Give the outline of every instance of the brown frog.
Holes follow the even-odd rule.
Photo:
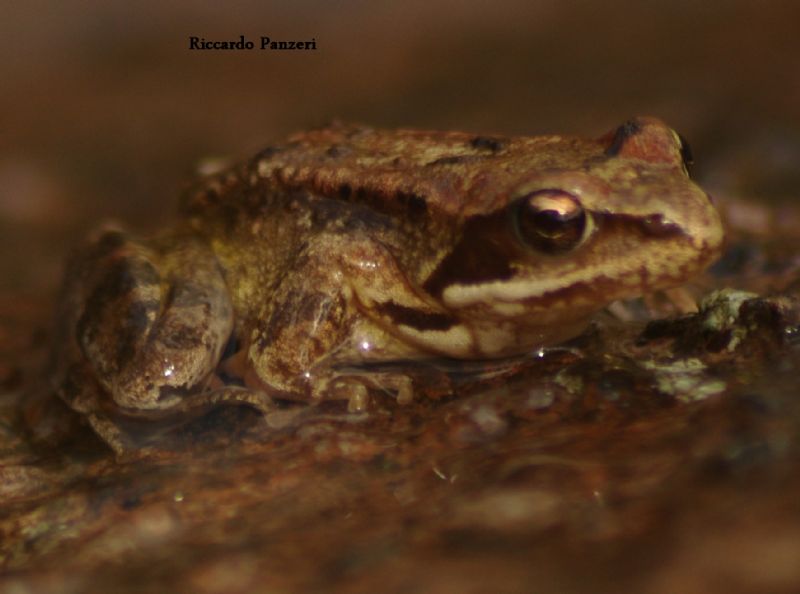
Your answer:
[[[275,398],[314,401],[327,398],[348,399],[355,410],[363,406],[369,386],[390,389],[403,401],[411,398],[413,383],[403,372],[355,372],[362,365],[436,358],[490,360],[523,354],[576,336],[592,314],[614,300],[682,283],[715,259],[723,239],[720,219],[706,194],[686,175],[687,147],[676,133],[655,118],[639,117],[596,140],[562,136],[492,137],[455,132],[384,130],[340,124],[295,135],[246,162],[202,181],[183,198],[179,225],[149,240],[135,240],[115,229],[100,234],[70,261],[60,306],[60,336],[53,379],[57,394],[117,450],[126,447],[122,426],[126,419],[157,419],[220,402],[242,402],[269,411]]]

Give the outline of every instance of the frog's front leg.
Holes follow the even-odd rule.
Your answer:
[[[390,253],[378,242],[368,237],[321,237],[301,254],[293,270],[276,289],[271,299],[253,314],[247,349],[248,369],[245,376],[245,385],[272,393],[279,392],[289,398],[349,400],[351,410],[360,410],[366,401],[368,388],[390,390],[403,401],[410,400],[412,391],[411,380],[402,374],[374,373],[359,369],[360,364],[405,359],[418,354],[418,349],[397,338],[387,326],[372,315],[376,300],[389,299],[390,290],[395,294],[408,283]],[[418,299],[410,291],[401,297],[408,302]],[[367,300],[360,288],[366,285],[372,287]]]
[[[63,302],[68,305],[61,323],[67,326],[64,338],[68,345],[67,365],[85,369],[121,410],[137,413],[170,409],[209,378],[219,359],[233,328],[233,310],[227,288],[214,255],[204,243],[194,237],[164,238],[145,243],[133,241],[118,231],[108,231],[86,248],[72,263],[66,284]],[[80,412],[97,412],[98,402],[81,402],[63,386],[58,386],[64,399]]]
[[[353,319],[353,313],[348,306],[349,290],[343,283],[340,267],[323,267],[319,258],[312,254],[308,261],[281,283],[270,300],[255,312],[248,342],[245,382],[247,386],[273,393],[277,392],[289,398],[309,399],[320,396],[328,390],[330,375],[321,363],[346,339]]]

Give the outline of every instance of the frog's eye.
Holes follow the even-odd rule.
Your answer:
[[[524,196],[516,201],[516,206],[512,210],[515,229],[520,240],[530,248],[547,253],[561,253],[572,249],[581,243],[587,227],[587,215],[577,198],[571,194],[560,190],[541,190]]]

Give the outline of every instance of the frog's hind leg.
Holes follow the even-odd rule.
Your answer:
[[[64,302],[67,308],[62,324],[67,324],[67,335],[62,338],[72,343],[92,369],[97,380],[121,408],[133,410],[154,410],[171,408],[211,374],[232,331],[233,311],[228,291],[216,260],[209,247],[194,237],[173,237],[151,242],[136,242],[118,231],[107,231],[77,256],[68,273]]]

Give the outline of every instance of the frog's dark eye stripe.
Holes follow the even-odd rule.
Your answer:
[[[639,227],[646,237],[665,238],[680,236],[685,234],[684,230],[677,224],[668,220],[665,220],[663,216],[659,214],[654,214],[638,219]]]
[[[575,196],[561,190],[550,189],[534,192],[522,197],[516,201],[511,210],[514,225],[518,238],[531,249],[550,254],[562,253],[572,249],[582,242],[587,226],[587,215],[579,201]]]

